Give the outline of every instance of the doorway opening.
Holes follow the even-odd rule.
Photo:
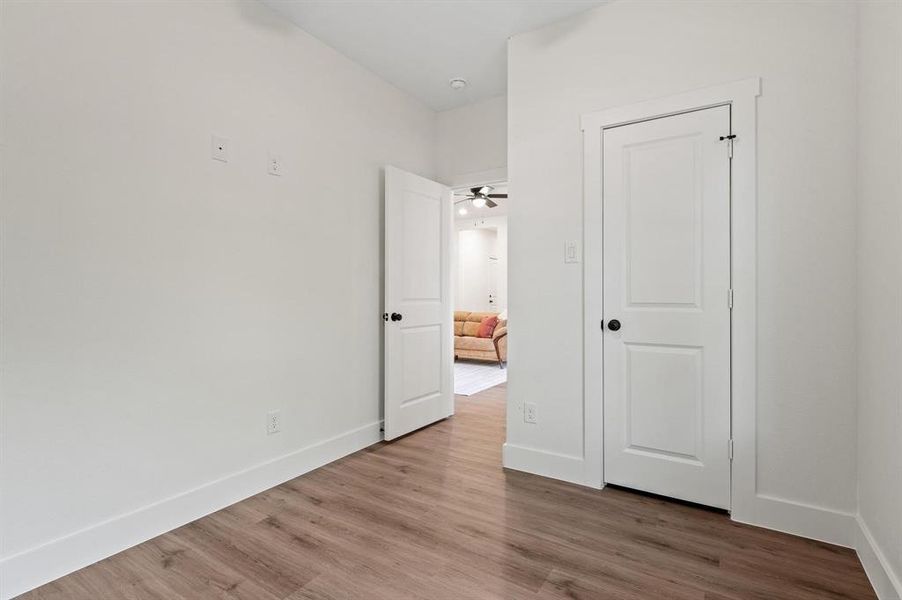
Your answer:
[[[454,391],[456,396],[471,396],[506,383],[507,379],[507,351],[508,253],[507,182],[481,182],[476,185],[453,190],[454,216],[454,231],[452,237],[452,279],[454,290]]]

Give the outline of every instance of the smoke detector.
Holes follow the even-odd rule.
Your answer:
[[[457,90],[463,89],[468,86],[467,80],[462,78],[453,78],[449,81],[449,85],[452,89]]]

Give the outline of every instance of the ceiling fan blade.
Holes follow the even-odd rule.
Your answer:
[[[492,200],[487,198],[486,201],[486,206],[489,208],[493,208],[497,206],[498,204]]]
[[[471,195],[478,195],[481,189],[482,189],[482,185],[478,187],[470,188],[470,191]]]
[[[487,197],[490,198],[506,198],[509,196],[506,194],[488,194]]]

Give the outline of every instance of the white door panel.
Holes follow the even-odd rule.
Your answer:
[[[730,220],[729,161],[726,144],[718,139],[730,131],[729,106],[722,106],[604,130],[603,137],[603,312],[606,326],[604,333],[604,481],[721,508],[730,507],[730,318],[728,302],[730,283]],[[612,331],[609,321],[620,321],[620,330]]]
[[[449,189],[440,184],[392,167],[386,167],[385,174],[385,405],[384,423],[385,439],[393,439],[453,414],[452,364],[453,360],[450,275],[450,244],[452,204]]]

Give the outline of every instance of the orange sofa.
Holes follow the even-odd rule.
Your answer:
[[[476,337],[482,318],[489,316],[496,316],[500,313],[456,311],[454,315],[454,348],[455,360],[459,358],[468,359],[485,360],[499,363],[502,368],[507,360],[507,320],[499,320],[491,338]]]

